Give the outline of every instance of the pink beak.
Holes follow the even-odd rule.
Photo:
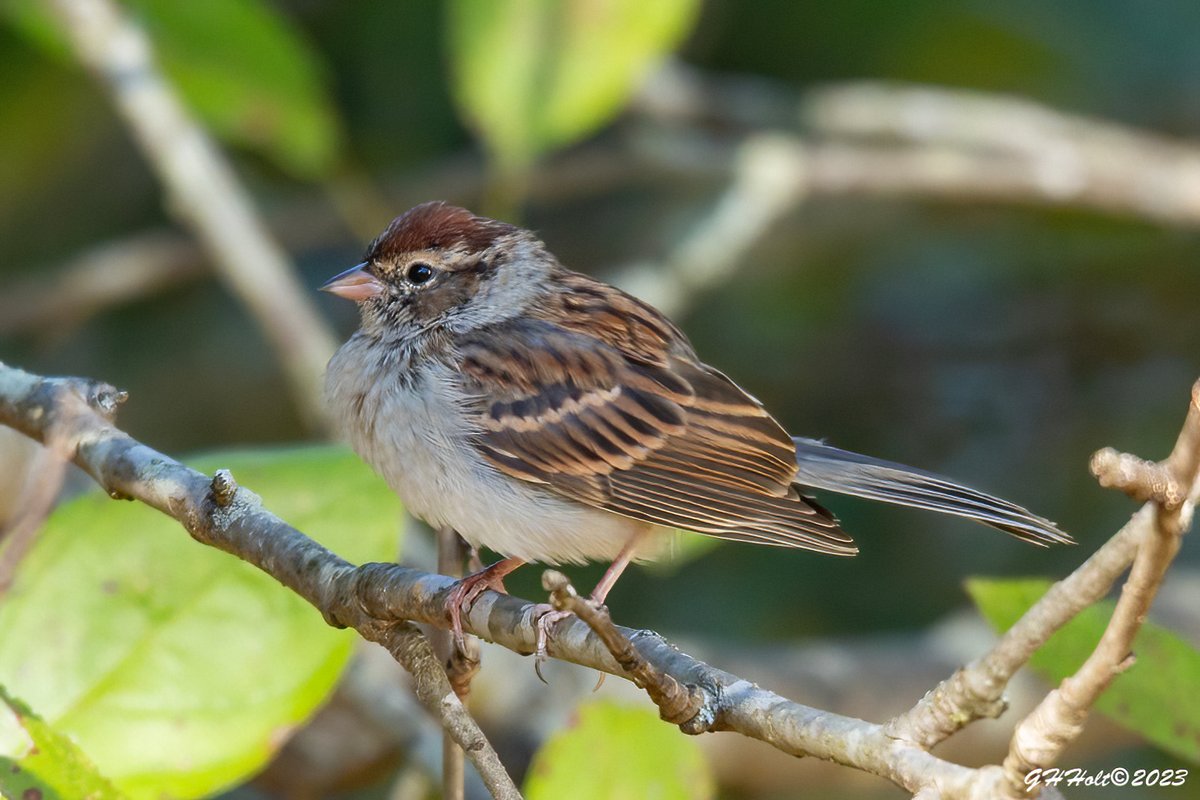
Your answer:
[[[363,262],[335,276],[320,287],[320,291],[325,291],[342,298],[357,302],[366,300],[379,295],[384,291],[384,285],[373,275],[367,271],[367,262]]]

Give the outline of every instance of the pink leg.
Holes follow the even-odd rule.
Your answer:
[[[447,611],[450,617],[454,639],[460,650],[464,649],[464,636],[461,619],[463,612],[468,611],[480,594],[487,589],[507,593],[503,581],[506,576],[527,562],[516,558],[506,558],[491,565],[458,581],[447,599]]]
[[[610,591],[636,554],[637,549],[649,531],[643,529],[631,537],[599,581],[591,594],[591,598],[598,603],[603,603]]]

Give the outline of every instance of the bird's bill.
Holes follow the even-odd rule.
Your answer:
[[[357,302],[369,299],[377,296],[383,292],[384,288],[383,284],[367,270],[367,262],[363,262],[335,276],[320,287],[321,291],[328,292],[342,298]]]

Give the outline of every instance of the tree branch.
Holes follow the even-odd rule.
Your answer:
[[[826,85],[801,94],[767,81],[735,76],[715,76],[675,62],[646,82],[633,107],[649,118],[676,125],[715,120],[750,130],[797,130],[791,138],[808,154],[811,194],[898,194],[1016,202],[1092,209],[1170,225],[1200,225],[1200,146],[1095,118],[1071,114],[1017,97],[936,86],[868,81]]]
[[[447,600],[454,579],[383,562],[353,566],[268,512],[251,492],[236,485],[226,471],[209,478],[136,441],[113,426],[112,417],[122,395],[106,384],[71,378],[44,379],[0,364],[0,422],[43,442],[52,429],[70,457],[113,496],[136,498],[179,520],[196,540],[230,553],[262,569],[314,605],[330,624],[356,628],[364,637],[384,644],[417,678],[420,697],[467,752],[496,796],[513,797],[516,790],[453,691],[424,638],[410,626],[413,621],[448,628]],[[605,635],[599,635],[576,617],[558,624],[549,645],[552,656],[623,677],[680,690],[673,718],[685,732],[735,731],[797,756],[813,756],[877,774],[920,796],[981,800],[1009,782],[999,764],[972,770],[931,755],[923,714],[936,717],[937,709],[909,712],[914,719],[907,729],[896,720],[885,726],[799,704],[680,652],[655,633],[620,628],[582,609]],[[947,682],[969,700],[971,687],[983,686],[985,695],[1008,677],[1061,622],[1085,606],[1071,587],[1091,593],[1125,557],[1129,541],[1143,534],[1152,507],[1139,512],[1115,538],[1040,601],[988,655]],[[523,654],[532,653],[536,642],[536,604],[486,590],[462,620],[465,631]],[[1135,576],[1128,603],[1136,603],[1113,623],[1122,633],[1096,651],[1110,673],[1117,654],[1123,660],[1130,618],[1136,620],[1149,600],[1136,589],[1143,581]],[[1087,677],[1076,702],[1089,704],[1103,687]],[[1154,557],[1145,569],[1151,584],[1160,577],[1165,560]],[[1198,440],[1191,420],[1200,416],[1194,405],[1183,440],[1193,444]],[[1190,513],[1184,513],[1177,529],[1190,522]]]
[[[317,607],[332,625],[354,628],[365,638],[383,645],[413,675],[417,696],[473,761],[494,798],[521,798],[489,743],[453,691],[427,640],[404,615],[372,616],[355,598],[356,578],[382,565],[368,565],[358,570],[267,511],[253,493],[237,485],[228,471],[221,470],[211,479],[139,443],[111,425],[125,394],[104,383],[75,379],[43,379],[0,364],[0,421],[38,440],[52,440],[113,497],[137,499],[177,519],[199,541],[229,552],[259,567]]]

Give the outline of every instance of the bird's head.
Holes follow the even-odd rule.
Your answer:
[[[363,331],[379,338],[407,338],[437,331],[464,332],[516,316],[537,300],[557,264],[534,234],[512,225],[472,214],[468,211],[442,202],[429,202],[414,207],[392,221],[383,233],[370,245],[362,262],[329,280],[321,289],[359,304]]]

